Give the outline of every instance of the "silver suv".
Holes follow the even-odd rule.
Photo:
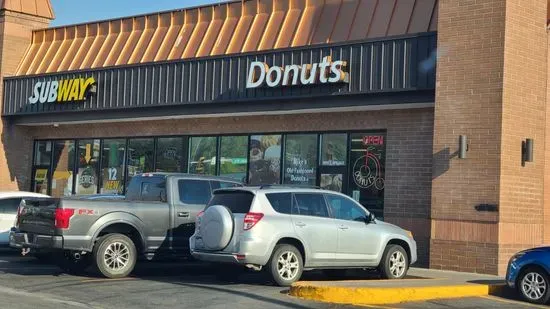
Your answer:
[[[236,264],[257,270],[266,268],[278,285],[287,286],[300,279],[302,271],[314,269],[333,270],[353,268],[378,268],[384,278],[395,279],[404,278],[410,265],[418,260],[416,243],[411,233],[394,225],[375,219],[374,215],[348,196],[331,191],[312,189],[276,187],[269,187],[242,187],[216,190],[204,211],[197,216],[194,236],[190,238],[191,253],[196,258],[204,261]]]

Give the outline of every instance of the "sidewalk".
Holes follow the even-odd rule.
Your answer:
[[[398,280],[368,280],[316,281],[301,281],[294,284],[290,289],[290,295],[306,299],[342,304],[367,305],[379,305],[428,300],[496,295],[503,295],[507,290],[504,279],[496,276],[415,268],[411,268],[406,279]]]

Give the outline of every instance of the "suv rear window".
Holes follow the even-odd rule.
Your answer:
[[[215,205],[222,205],[230,209],[234,213],[243,214],[248,213],[251,207],[252,201],[254,197],[253,193],[245,191],[223,191],[218,190],[214,194],[207,207]]]

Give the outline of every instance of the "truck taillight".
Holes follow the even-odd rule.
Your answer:
[[[73,209],[62,209],[58,208],[55,212],[55,227],[61,229],[65,229],[69,228],[70,219],[74,214],[75,210]]]
[[[244,218],[244,225],[243,229],[245,230],[249,230],[253,227],[263,218],[264,214],[262,213],[254,213],[250,212],[246,214]]]

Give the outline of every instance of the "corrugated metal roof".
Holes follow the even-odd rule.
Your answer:
[[[17,75],[27,75],[139,63],[191,58],[302,46],[434,31],[437,26],[437,0],[247,0],[192,8],[105,21],[35,31],[32,43],[17,71]]]
[[[0,0],[0,10],[4,10],[42,17],[50,19],[54,19],[55,18],[53,10],[51,4],[49,0]]]

